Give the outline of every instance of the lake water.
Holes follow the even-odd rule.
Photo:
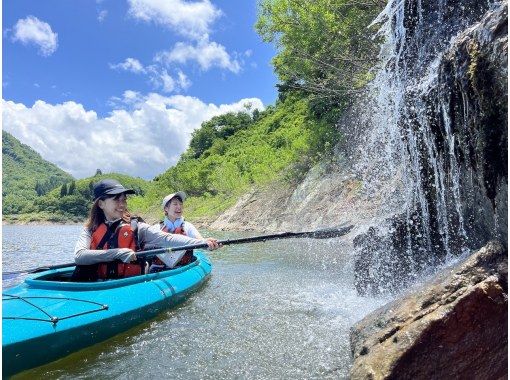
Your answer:
[[[178,307],[161,314],[155,319],[108,340],[85,349],[52,363],[23,373],[15,378],[88,379],[157,379],[332,379],[347,378],[351,363],[349,341],[349,329],[357,321],[387,300],[361,297],[356,294],[353,284],[352,255],[339,238],[327,240],[293,239],[229,246],[209,254],[213,263],[212,277],[200,290]],[[32,268],[42,265],[72,262],[74,245],[81,226],[3,226],[3,271]],[[248,235],[222,232],[211,235],[220,238],[233,238]],[[21,276],[3,284],[4,288],[24,280]]]

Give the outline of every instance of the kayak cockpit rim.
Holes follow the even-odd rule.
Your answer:
[[[203,254],[195,254],[196,260],[184,266],[159,272],[146,274],[118,279],[111,279],[103,281],[89,282],[54,281],[54,279],[59,279],[69,278],[74,270],[74,267],[55,269],[35,274],[25,279],[25,284],[30,288],[85,291],[90,290],[107,289],[126,286],[138,283],[156,280],[173,276],[178,275],[186,271],[192,270],[203,271],[199,264],[203,261],[210,266],[210,260]]]

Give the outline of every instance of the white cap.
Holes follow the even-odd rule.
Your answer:
[[[180,192],[173,193],[166,196],[164,198],[162,202],[162,208],[164,209],[168,202],[172,200],[175,197],[179,197],[183,203],[186,198],[186,194],[182,191],[178,191]]]

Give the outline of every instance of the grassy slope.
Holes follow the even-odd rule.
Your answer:
[[[182,190],[191,195],[186,204],[186,215],[192,219],[202,218],[211,219],[217,216],[235,203],[239,197],[253,187],[272,186],[276,180],[284,177],[293,178],[300,175],[300,171],[306,170],[307,166],[317,147],[317,133],[322,133],[316,122],[313,129],[307,118],[307,101],[295,99],[280,103],[263,113],[261,117],[246,129],[239,131],[225,140],[218,139],[203,155],[196,159],[185,153],[178,164],[156,178],[153,185],[144,196],[131,200],[130,208],[136,212],[154,219],[161,218],[160,201],[168,193]]]

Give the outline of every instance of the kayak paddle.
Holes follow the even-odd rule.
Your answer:
[[[222,240],[218,240],[218,243],[222,245],[228,245],[249,243],[290,238],[303,238],[326,239],[343,236],[349,232],[354,226],[350,224],[349,226],[339,227],[307,232],[285,232],[276,234],[266,235],[244,238]],[[197,249],[209,247],[205,242],[200,244],[191,245],[169,248],[164,248],[140,252],[136,255],[141,258],[149,258],[162,253],[168,253],[177,251]]]
[[[331,228],[313,231],[303,232],[287,232],[243,238],[222,240],[218,240],[219,245],[227,245],[242,244],[256,242],[262,242],[270,240],[274,240],[290,238],[302,238],[325,239],[333,238],[342,236],[348,233],[354,226],[350,225],[347,226],[341,226],[337,228]],[[204,248],[209,248],[206,243],[175,247],[161,248],[144,251],[137,253],[137,258],[150,258],[160,254],[168,253],[177,251],[190,250]],[[20,274],[25,273],[30,274],[44,271],[69,267],[77,265],[74,263],[69,263],[65,264],[43,266],[26,270],[7,272],[2,272],[2,280],[13,278]]]

